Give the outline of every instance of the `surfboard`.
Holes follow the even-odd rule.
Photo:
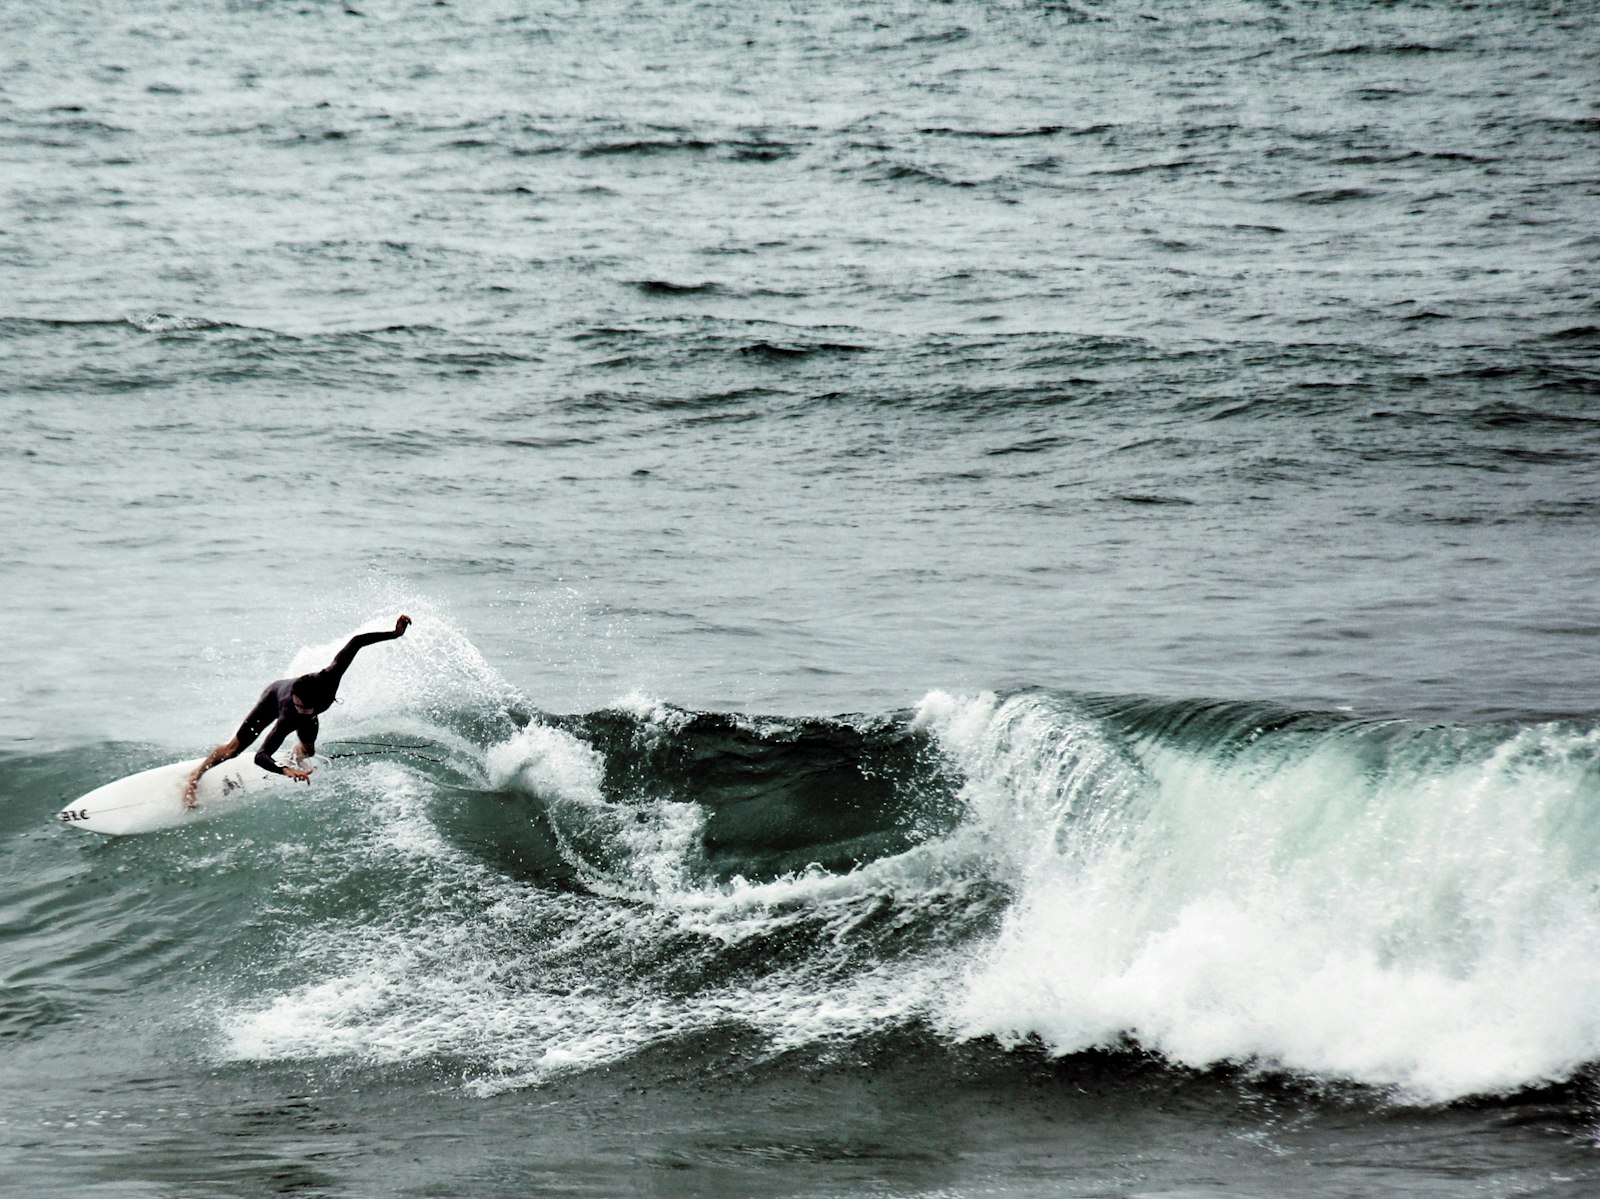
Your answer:
[[[286,777],[263,770],[250,759],[236,759],[213,768],[202,777],[196,793],[197,808],[185,809],[181,798],[188,776],[202,759],[195,759],[153,768],[104,784],[68,804],[57,815],[58,820],[78,829],[113,836],[141,834],[195,823],[238,808],[295,783]]]

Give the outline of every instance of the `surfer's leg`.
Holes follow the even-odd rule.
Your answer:
[[[233,739],[218,746],[197,766],[188,779],[183,794],[183,801],[186,808],[196,807],[195,794],[199,781],[205,772],[221,762],[229,760],[239,754],[243,748],[237,735]]]
[[[278,703],[270,687],[246,717],[233,738],[235,747],[227,758],[235,756],[257,740],[261,735],[278,717]]]
[[[245,719],[232,739],[218,746],[197,767],[190,776],[184,789],[183,801],[186,808],[196,807],[195,792],[201,778],[210,768],[235,757],[256,740],[276,716],[276,701],[270,686]]]

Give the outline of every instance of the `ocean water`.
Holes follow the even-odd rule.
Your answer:
[[[0,1180],[5,1195],[198,1196],[1589,1196],[1600,1193],[1600,271],[1600,12],[1590,3],[622,3],[41,3],[0,13]],[[173,833],[107,841],[54,823],[63,803],[121,774],[202,753],[230,734],[267,681],[322,666],[349,635],[413,615],[406,638],[363,651],[323,724],[324,765],[309,789]]]

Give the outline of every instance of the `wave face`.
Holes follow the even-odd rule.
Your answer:
[[[347,784],[369,813],[313,872],[292,885],[346,895],[362,874],[384,876],[362,899],[371,917],[352,922],[342,911],[295,933],[308,978],[284,989],[244,985],[223,1022],[220,1052],[231,1059],[344,1059],[449,1069],[473,1090],[493,1092],[708,1036],[747,1041],[765,1054],[868,1037],[929,1020],[932,1000],[960,973],[972,947],[994,934],[1005,901],[960,813],[958,784],[933,735],[904,717],[781,721],[696,713],[643,702],[583,716],[538,718],[470,760],[439,768],[373,759],[354,768]],[[349,906],[331,894],[326,904],[302,893],[312,909]]]
[[[425,1069],[482,1094],[657,1053],[748,1058],[833,1051],[903,1033],[1059,1056],[1095,1051],[1153,1053],[1177,1067],[1278,1072],[1426,1104],[1570,1081],[1600,1055],[1600,899],[1600,730],[1579,722],[1453,726],[1362,720],[1272,707],[1041,692],[926,695],[914,709],[870,716],[788,719],[692,712],[642,698],[568,717],[521,711],[475,656],[444,649],[422,657],[434,673],[454,655],[461,680],[439,682],[415,713],[384,707],[405,681],[367,682],[342,716],[374,744],[344,749],[319,785],[320,802],[242,812],[205,833],[96,844],[84,853],[133,873],[150,960],[111,951],[93,970],[156,987],[163,953],[205,960],[210,1055],[233,1062],[319,1062],[332,1069]],[[184,923],[198,884],[213,911],[205,946]]]

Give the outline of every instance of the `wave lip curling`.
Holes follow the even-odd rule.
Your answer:
[[[1595,734],[1558,725],[1470,730],[1328,720],[1247,723],[1196,737],[1191,719],[1155,721],[1135,703],[1099,722],[1048,696],[956,698],[935,693],[918,714],[969,772],[964,794],[1016,862],[1015,901],[949,1017],[955,1035],[1041,1042],[1055,1055],[1132,1042],[1187,1067],[1239,1064],[1373,1086],[1407,1102],[1440,1102],[1565,1080],[1600,1053],[1600,911],[1595,892]]]

